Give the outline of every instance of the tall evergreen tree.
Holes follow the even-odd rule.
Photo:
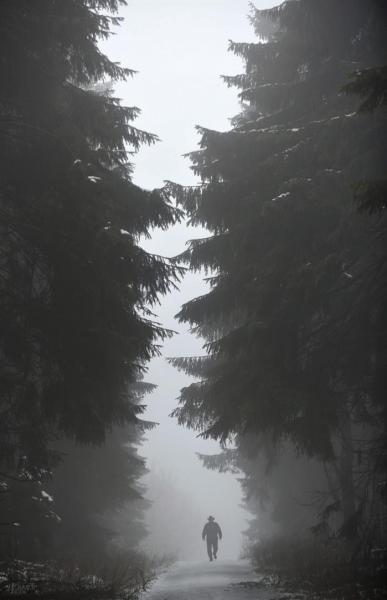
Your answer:
[[[224,133],[198,128],[202,136],[199,150],[190,154],[194,169],[203,183],[194,189],[174,189],[193,223],[209,229],[208,238],[193,241],[182,257],[194,270],[205,269],[209,272],[210,292],[183,305],[178,319],[191,325],[193,330],[207,339],[207,358],[173,360],[174,364],[187,372],[200,373],[201,381],[181,390],[180,407],[173,412],[180,422],[199,430],[202,435],[223,441],[235,435],[270,434],[276,439],[290,439],[301,451],[333,462],[341,490],[341,508],[347,520],[356,513],[353,436],[354,429],[365,444],[358,449],[363,459],[360,479],[373,473],[374,453],[380,454],[380,418],[385,402],[375,389],[375,370],[381,371],[378,326],[385,317],[385,305],[374,283],[377,270],[383,265],[385,235],[378,235],[376,220],[365,219],[353,210],[351,183],[361,179],[375,181],[384,177],[386,145],[386,112],[357,114],[358,100],[340,91],[353,71],[384,66],[387,28],[384,2],[303,0],[285,2],[272,10],[254,11],[252,19],[257,35],[267,37],[251,44],[231,44],[231,50],[244,59],[247,70],[242,75],[224,78],[227,84],[239,87],[244,110],[233,121],[233,129]]]
[[[132,183],[130,155],[142,145],[156,142],[156,137],[132,126],[139,109],[125,106],[97,82],[123,80],[134,73],[105,57],[98,45],[120,20],[116,15],[122,0],[36,0],[6,0],[1,3],[0,72],[2,87],[0,98],[0,154],[2,165],[0,180],[1,239],[0,244],[0,351],[1,357],[0,440],[2,469],[10,486],[15,477],[38,481],[57,461],[49,447],[50,440],[61,435],[82,443],[99,444],[113,426],[138,422],[143,408],[130,393],[130,385],[138,379],[148,360],[158,352],[158,342],[170,333],[157,324],[150,309],[177,279],[179,271],[164,258],[144,252],[138,241],[154,227],[166,228],[179,218],[164,190],[145,191]]]

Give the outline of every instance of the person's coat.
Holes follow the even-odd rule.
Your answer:
[[[219,536],[219,540],[220,539],[222,538],[222,533],[221,529],[219,525],[216,521],[210,521],[205,524],[205,525],[203,529],[202,536],[203,541],[206,537],[208,542],[218,541],[217,540]]]

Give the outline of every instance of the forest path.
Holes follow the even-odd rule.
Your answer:
[[[177,562],[155,582],[150,591],[143,596],[143,600],[275,600],[280,597],[271,589],[262,584],[247,562],[243,561],[223,561],[219,559],[216,562]]]

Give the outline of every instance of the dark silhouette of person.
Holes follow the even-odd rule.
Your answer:
[[[222,532],[220,527],[213,516],[208,516],[208,522],[204,526],[202,533],[202,537],[203,541],[206,537],[207,547],[207,552],[211,562],[213,558],[217,559],[218,545],[218,538],[222,540]]]

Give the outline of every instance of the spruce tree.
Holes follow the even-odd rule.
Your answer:
[[[10,486],[14,477],[38,481],[45,478],[60,458],[50,451],[50,441],[61,436],[86,444],[101,444],[112,427],[138,423],[143,409],[129,389],[146,367],[147,361],[159,351],[158,343],[170,333],[157,323],[151,309],[176,280],[180,271],[167,260],[142,250],[140,236],[148,236],[152,227],[166,228],[180,218],[164,190],[146,191],[133,184],[131,156],[142,144],[152,144],[158,138],[133,126],[139,108],[123,106],[108,88],[134,74],[131,70],[112,62],[97,46],[120,20],[116,15],[122,0],[17,0],[5,0],[1,5],[0,74],[2,85],[0,100],[0,152],[2,167],[0,182],[1,239],[0,244],[0,282],[1,422],[0,439],[2,470]]]
[[[242,75],[224,78],[227,84],[238,87],[243,109],[230,131],[218,132],[201,128],[200,149],[190,154],[194,170],[203,180],[197,188],[175,188],[175,193],[188,213],[191,224],[208,228],[209,237],[192,241],[182,257],[193,270],[207,269],[211,291],[186,303],[177,317],[206,339],[207,357],[173,360],[177,367],[200,376],[200,381],[181,390],[180,405],[174,412],[180,422],[198,430],[202,435],[223,441],[238,436],[270,434],[274,440],[291,440],[302,452],[334,463],[342,493],[341,505],[346,521],[356,513],[355,497],[353,431],[364,441],[360,478],[368,481],[374,470],[367,470],[374,451],[380,456],[380,417],[385,407],[373,384],[379,344],[378,327],[384,311],[383,300],[373,284],[384,255],[384,237],[376,234],[376,222],[354,212],[352,183],[361,180],[377,181],[384,177],[386,145],[386,113],[357,113],[358,100],[340,91],[354,71],[384,66],[386,46],[386,22],[383,2],[288,1],[273,9],[253,12],[252,20],[258,36],[267,36],[254,44],[231,43],[231,50],[244,59],[246,68]],[[363,451],[372,439],[370,453]]]

